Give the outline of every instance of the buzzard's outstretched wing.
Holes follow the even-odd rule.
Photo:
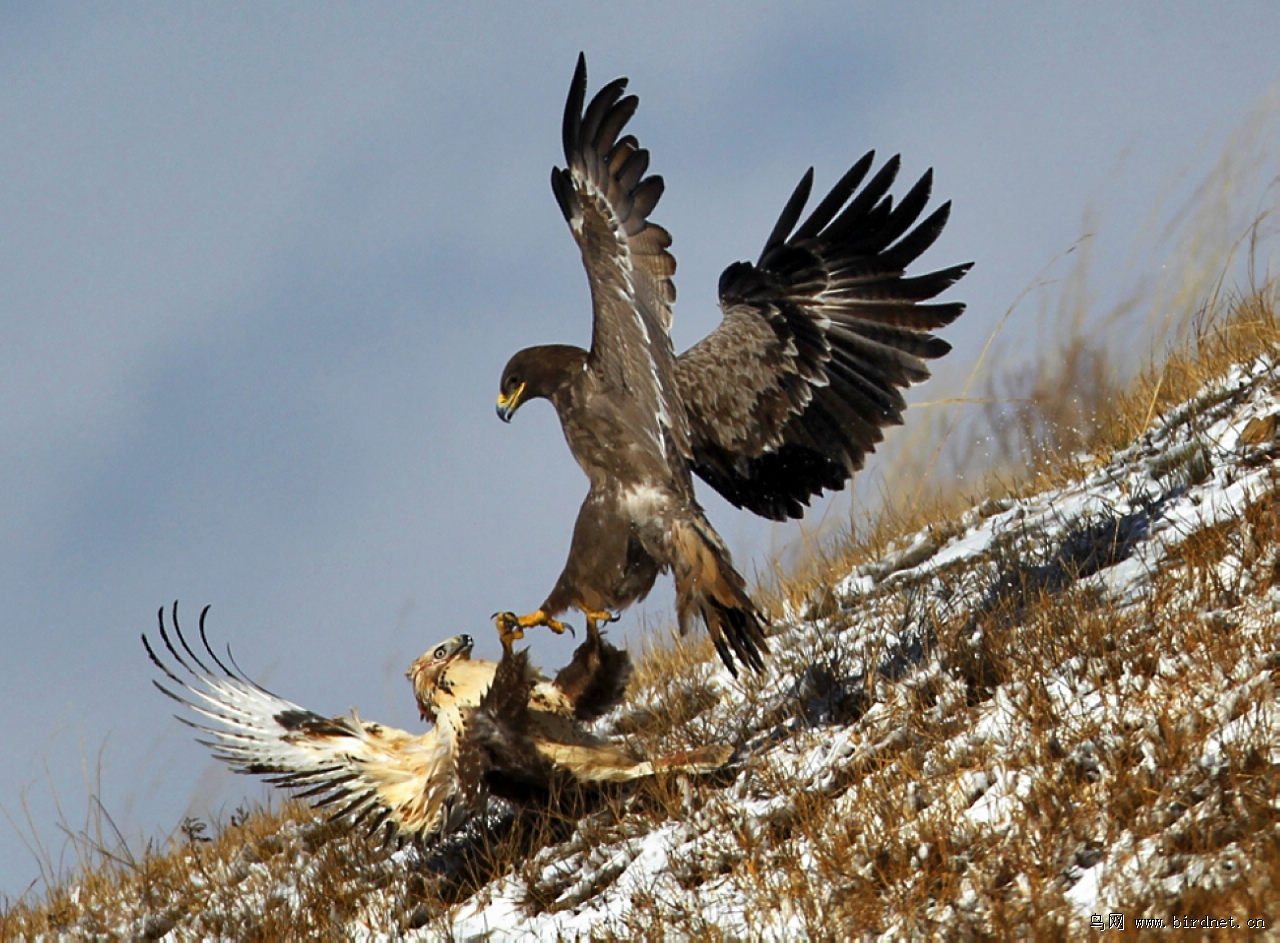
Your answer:
[[[630,434],[642,438],[656,456],[687,456],[687,432],[682,410],[678,408],[673,349],[668,334],[675,291],[672,279],[676,262],[668,249],[672,241],[666,230],[647,219],[664,190],[661,176],[644,176],[650,157],[632,135],[618,136],[638,105],[636,95],[622,97],[628,80],[620,78],[603,87],[583,110],[587,80],[585,58],[580,55],[565,110],[562,131],[567,167],[552,169],[551,182],[556,199],[581,249],[593,302],[593,330],[589,366],[598,371],[606,384],[629,391],[634,414],[627,417]]]
[[[799,518],[813,495],[841,488],[883,437],[883,426],[901,423],[906,404],[900,390],[929,376],[924,360],[943,356],[950,345],[928,332],[954,321],[965,308],[960,302],[924,304],[966,274],[971,262],[908,278],[904,270],[937,239],[948,219],[949,202],[919,221],[931,191],[931,170],[895,206],[888,192],[899,169],[899,157],[892,158],[859,189],[875,159],[872,151],[859,160],[797,228],[812,185],[812,168],[806,173],[786,205],[756,264],[734,262],[721,275],[719,290],[724,319],[714,332],[679,357],[675,371],[689,421],[694,470],[732,503],[773,519]]]
[[[429,839],[453,830],[481,809],[491,790],[517,800],[528,797],[530,786],[541,789],[567,776],[583,782],[620,782],[664,772],[710,772],[723,766],[732,751],[728,746],[712,745],[649,760],[633,755],[624,746],[592,734],[579,721],[602,712],[619,698],[631,665],[627,657],[593,633],[555,682],[547,682],[529,663],[527,650],[514,653],[508,636],[500,662],[469,662],[470,638],[463,636],[458,660],[435,661],[436,683],[430,693],[437,725],[421,737],[363,720],[356,714],[326,718],[273,694],[246,676],[227,650],[225,663],[210,647],[205,630],[206,607],[200,618],[201,654],[192,647],[180,630],[175,602],[169,629],[163,607],[159,613],[160,651],[143,635],[144,649],[172,686],[156,683],[157,688],[199,717],[178,719],[212,738],[199,740],[236,771],[258,775],[313,800],[315,806],[335,806],[332,816],[384,837]],[[563,676],[575,680],[560,687]]]
[[[335,806],[332,816],[367,826],[370,834],[385,826],[384,837],[417,836],[426,839],[458,827],[483,797],[484,758],[459,767],[455,741],[439,726],[419,736],[363,720],[356,714],[327,718],[307,710],[266,690],[241,672],[227,649],[228,666],[211,650],[205,631],[206,606],[200,617],[200,639],[212,668],[192,649],[179,628],[176,602],[172,614],[172,635],[166,627],[163,607],[159,614],[159,635],[174,665],[166,664],[144,635],[142,641],[152,661],[177,688],[172,690],[156,680],[157,688],[198,715],[200,720],[178,719],[212,738],[199,740],[236,771],[265,776],[269,782],[295,790],[318,807]]]

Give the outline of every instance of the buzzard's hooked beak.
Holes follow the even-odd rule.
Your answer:
[[[435,698],[438,690],[448,691],[449,687],[444,677],[444,672],[455,661],[469,659],[475,642],[470,635],[463,634],[446,640],[421,655],[409,667],[405,675],[413,686],[421,717],[425,720],[434,721],[436,714]]]
[[[499,418],[505,422],[509,422],[520,405],[527,383],[521,383],[510,395],[500,394],[496,404],[496,411]]]
[[[410,666],[406,673],[407,677],[412,680],[424,669],[432,668],[438,670],[437,666],[461,658],[468,659],[474,647],[474,640],[470,635],[464,634],[446,640],[417,658]]]

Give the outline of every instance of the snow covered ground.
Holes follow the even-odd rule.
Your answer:
[[[789,627],[775,639],[769,676],[736,683],[712,665],[705,680],[721,700],[696,721],[710,732],[749,730],[738,777],[727,789],[700,793],[685,818],[608,845],[543,851],[547,881],[565,885],[559,907],[528,915],[523,877],[508,876],[456,910],[450,928],[460,939],[573,936],[624,928],[637,897],[661,901],[659,910],[693,914],[731,938],[803,939],[807,924],[780,895],[772,912],[760,912],[758,884],[732,866],[748,856],[734,832],[766,836],[796,812],[797,801],[818,795],[855,816],[862,803],[848,768],[868,769],[877,755],[897,756],[909,734],[896,709],[906,690],[932,686],[932,721],[960,715],[971,696],[942,653],[929,644],[930,625],[947,619],[970,619],[974,634],[1002,630],[998,619],[983,620],[1008,584],[1008,561],[1020,560],[1044,592],[1094,593],[1098,605],[1117,615],[1149,605],[1155,581],[1177,546],[1192,535],[1242,516],[1245,508],[1275,493],[1276,366],[1268,357],[1240,369],[1156,423],[1139,440],[1072,486],[973,510],[944,538],[931,530],[906,541],[902,549],[852,573],[834,589],[841,612],[821,620],[792,612]],[[1205,748],[1181,774],[1192,784],[1211,781],[1232,743],[1263,744],[1265,764],[1280,766],[1280,716],[1273,677],[1280,668],[1280,587],[1249,596],[1253,584],[1280,566],[1280,544],[1270,541],[1257,553],[1244,546],[1219,560],[1217,577],[1238,596],[1231,608],[1199,612],[1205,620],[1221,620],[1237,637],[1239,657],[1198,690],[1165,683],[1202,670],[1191,653],[1172,650],[1150,672],[1127,669],[1103,685],[1087,655],[1070,652],[1038,673],[1059,722],[1052,735],[1072,749],[1063,760],[1081,768],[1080,800],[1108,774],[1106,758],[1129,754],[1138,767],[1156,761],[1144,741],[1162,735],[1153,726],[1162,713],[1206,731]],[[950,788],[927,797],[904,795],[899,821],[866,823],[867,828],[913,830],[930,809],[960,832],[1016,830],[1039,780],[1061,771],[1022,763],[1018,746],[1046,738],[1033,727],[1026,683],[996,684],[953,734],[922,759],[920,783],[949,782]],[[1173,890],[1190,881],[1208,881],[1231,860],[1227,847],[1180,862],[1166,861],[1169,830],[1195,827],[1193,806],[1150,835],[1114,822],[1084,841],[1060,879],[1085,928],[1091,915],[1121,912],[1154,891],[1143,884],[1156,876]],[[803,700],[815,664],[843,665],[842,684],[878,670],[886,675],[860,717],[849,723],[824,723],[821,716],[765,723]],[[980,907],[976,883],[929,917],[941,929],[954,921],[947,908]],[[1242,432],[1270,424],[1270,435],[1242,443]],[[809,890],[820,896],[839,889],[823,887],[816,867]],[[810,854],[803,836],[787,857]],[[721,874],[693,883],[690,872]],[[889,939],[911,928],[890,925]]]
[[[1104,461],[1082,460],[1079,481],[1018,499],[991,501],[909,537],[783,615],[765,675],[735,680],[709,661],[678,681],[686,706],[676,729],[648,733],[673,743],[725,741],[740,745],[726,774],[621,791],[484,881],[456,881],[449,870],[476,860],[478,836],[509,828],[514,816],[503,807],[429,854],[410,848],[360,863],[351,881],[367,881],[354,911],[339,918],[353,939],[483,940],[666,937],[746,940],[1033,933],[1044,923],[1083,937],[1115,920],[1186,918],[1177,907],[1221,899],[1235,909],[1193,915],[1275,923],[1280,892],[1260,876],[1257,848],[1280,848],[1280,709],[1275,698],[1280,666],[1280,510],[1276,510],[1280,382],[1275,361],[1265,356],[1242,366],[1158,419],[1134,443]],[[69,914],[62,930],[157,937],[171,928],[181,938],[218,937],[268,911],[314,909],[321,827],[289,822],[266,854],[258,846],[208,870],[198,906],[189,889],[117,897],[115,919]],[[600,726],[619,732],[637,730],[668,691],[642,688]],[[438,882],[452,887],[452,904],[441,903]]]

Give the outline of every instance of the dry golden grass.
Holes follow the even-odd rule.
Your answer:
[[[1149,604],[1118,616],[1068,576],[1050,586],[1028,579],[1022,561],[1007,561],[978,639],[972,615],[935,625],[939,670],[921,684],[892,686],[871,696],[888,714],[882,748],[857,752],[822,791],[803,791],[783,772],[759,785],[762,792],[794,796],[795,804],[764,833],[735,829],[732,810],[726,810],[725,830],[736,837],[732,868],[762,910],[784,898],[796,907],[806,938],[822,940],[883,933],[964,938],[1075,938],[1085,930],[1065,895],[1069,869],[1090,867],[1125,828],[1159,843],[1160,865],[1175,876],[1204,862],[1236,864],[1210,879],[1191,879],[1182,887],[1125,901],[1129,916],[1209,913],[1272,919],[1280,912],[1280,886],[1275,881],[1280,843],[1280,768],[1270,761],[1270,734],[1221,751],[1217,768],[1203,768],[1214,724],[1198,722],[1197,693],[1221,690],[1222,675],[1246,657],[1271,655],[1271,690],[1280,669],[1271,633],[1234,634],[1229,610],[1275,586],[1280,514],[1275,487],[1238,519],[1191,535],[1156,582]],[[1074,660],[1085,660],[1084,684],[1108,691],[1123,677],[1135,690],[1124,710],[1150,727],[1122,740],[1102,728],[1130,724],[1130,718],[1074,719],[1044,685],[1045,670]],[[965,777],[996,765],[1008,771],[1055,770],[1034,777],[1028,790],[1016,796],[1015,826],[1005,831],[957,828],[978,789]],[[998,696],[1026,734],[997,756],[942,749]],[[1245,588],[1215,577],[1227,552],[1241,551],[1244,573],[1266,553],[1271,560]],[[933,710],[948,683],[961,682],[967,710]],[[670,913],[642,908],[627,929],[643,933],[650,915],[672,930]],[[715,939],[694,914],[673,926],[698,938]],[[1238,703],[1233,716],[1245,716],[1274,689]]]

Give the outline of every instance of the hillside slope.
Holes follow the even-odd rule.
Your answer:
[[[1154,419],[1137,439],[1108,457],[1077,456],[1078,473],[1064,484],[982,504],[898,541],[781,614],[766,675],[735,682],[715,663],[673,653],[667,671],[646,670],[624,709],[601,726],[657,750],[725,740],[739,747],[729,769],[715,778],[670,778],[593,795],[564,797],[576,816],[561,817],[503,806],[434,849],[385,852],[298,809],[238,816],[211,842],[189,823],[186,842],[55,890],[42,910],[14,908],[0,919],[5,936],[304,938],[508,939],[607,938],[814,939],[1086,935],[1094,921],[1199,919],[1280,922],[1280,511],[1276,459],[1280,452],[1280,359],[1260,350]]]

